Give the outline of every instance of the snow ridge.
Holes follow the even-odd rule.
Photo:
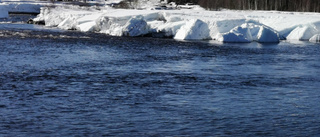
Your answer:
[[[57,27],[68,30],[73,29],[86,32],[90,31],[103,33],[115,36],[143,36],[145,35],[157,37],[171,37],[175,39],[186,40],[215,40],[223,42],[250,42],[254,41],[263,43],[272,42],[278,42],[281,40],[307,40],[315,42],[319,42],[320,28],[320,13],[303,13],[285,12],[263,11],[230,11],[232,10],[218,11],[190,10],[167,10],[163,11],[155,10],[130,10],[106,8],[102,9],[89,8],[85,9],[78,7],[73,7],[59,6],[57,7],[43,7],[39,16],[33,20],[38,21],[45,21],[46,26]]]

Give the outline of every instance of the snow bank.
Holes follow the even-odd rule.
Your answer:
[[[85,8],[78,6],[59,6],[54,8],[48,7],[42,7],[40,11],[41,13],[33,20],[36,21],[44,21],[46,26],[56,27],[59,26],[59,28],[64,29],[76,29],[77,24],[78,24],[77,20],[87,15],[98,14],[100,14],[98,10],[96,10],[93,8]],[[86,19],[91,20],[89,15]]]
[[[311,42],[320,42],[320,34],[317,34],[315,35],[308,40]]]
[[[74,29],[85,32],[90,31],[108,34],[115,36],[141,36],[145,35],[157,37],[171,37],[175,39],[194,40],[198,40],[211,39],[223,42],[250,42],[254,41],[263,43],[268,42],[278,42],[285,39],[292,40],[304,40],[317,41],[317,37],[320,33],[320,13],[303,13],[287,12],[265,11],[229,11],[231,10],[219,11],[189,10],[129,10],[108,8],[99,10],[92,8],[83,8],[75,6],[60,6],[53,8],[42,8],[41,13],[34,21],[44,20],[47,27],[48,26],[58,27],[62,29]]]

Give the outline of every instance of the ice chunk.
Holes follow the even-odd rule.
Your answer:
[[[76,29],[81,31],[86,32],[90,31],[91,32],[96,30],[97,29],[96,24],[96,20],[97,20],[102,16],[101,12],[100,14],[90,14],[82,17],[76,20],[77,24],[76,27]]]
[[[65,5],[63,6],[58,6],[54,8],[50,7],[42,7],[41,10],[40,14],[34,19],[32,19],[36,22],[39,22],[44,21],[46,26],[55,27],[59,26],[63,28],[64,29],[69,29],[68,26],[74,26],[78,25],[75,23],[77,22],[76,20],[84,16],[89,15],[96,14],[97,10],[81,9],[82,8],[75,6],[71,6]],[[70,23],[74,23],[76,24],[68,24],[67,26],[68,21]]]
[[[311,25],[301,25],[297,27],[292,31],[290,33],[287,37],[288,40],[308,40],[313,36],[318,33],[319,33],[319,31],[315,29],[315,27]]]
[[[280,41],[279,34],[278,32],[262,24],[258,23],[245,23],[232,29],[230,32],[224,33],[218,38],[218,41],[225,42],[248,42],[255,41],[263,43],[268,42],[278,42]]]
[[[95,14],[90,14],[77,19],[76,21],[78,24],[79,25],[83,23],[85,23],[95,21],[101,17],[102,15],[102,13],[99,13]]]
[[[185,25],[180,28],[174,38],[174,39],[191,40],[199,40],[210,39],[209,29],[207,23],[206,23],[201,20],[197,19],[193,19],[193,20],[188,21]]]
[[[216,29],[214,30],[221,33],[225,33],[228,32],[234,28],[240,25],[245,23],[245,19],[224,19],[226,20],[222,20],[214,22],[214,26],[213,24],[214,28],[212,29]]]
[[[260,26],[259,33],[258,31],[257,37],[257,41],[263,43],[267,43],[278,42],[280,41],[279,34],[273,30],[264,26]]]
[[[95,31],[96,22],[93,21],[89,22],[83,23],[79,25],[77,25],[77,30],[79,30],[85,32],[91,32]]]
[[[243,35],[239,33],[227,33],[223,34],[219,39],[218,37],[218,41],[223,42],[238,43],[244,43],[251,42],[251,40],[249,40]]]
[[[229,32],[222,34],[222,35],[218,40],[218,41],[225,42],[239,42],[244,43],[253,41],[251,33],[248,27],[246,26],[238,26],[236,27]]]
[[[139,15],[141,16],[137,16],[132,18],[127,22],[123,28],[123,36],[141,36],[147,34],[149,32],[149,28],[147,23],[143,18],[143,16]]]
[[[102,33],[103,33],[114,36],[122,36],[123,25],[124,26],[126,24],[127,20],[126,18],[116,17],[106,17],[102,16],[102,17],[96,20],[96,29]]]
[[[221,34],[224,33],[230,32],[231,30],[237,26],[241,25],[241,24],[245,23],[245,20],[243,19],[225,19],[227,20],[223,20],[215,21],[211,22],[211,21],[208,23],[210,31],[210,35],[212,39],[216,39],[216,40],[220,38],[221,38]]]
[[[150,29],[155,30],[156,33],[157,28],[165,23],[163,22],[165,21],[160,21],[154,20],[156,21],[150,21],[146,23],[149,25]]]
[[[159,26],[157,30],[157,33],[165,33],[163,34],[164,36],[165,37],[171,37],[175,36],[179,29],[184,25],[185,25],[185,22],[184,21],[181,21],[177,22],[168,22],[164,24]]]
[[[320,42],[320,34],[317,34],[315,35],[308,40],[311,42]]]
[[[279,42],[280,40],[280,34],[275,30],[265,25],[255,21],[249,20],[248,23],[245,23],[240,26],[249,28],[252,38],[253,41],[261,42],[262,43],[266,43]]]
[[[58,28],[62,29],[67,30],[75,29],[75,23],[76,25],[75,20],[74,18],[67,18],[65,19],[60,23],[59,22]]]

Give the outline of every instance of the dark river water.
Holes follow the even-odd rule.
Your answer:
[[[320,44],[305,42],[283,42],[276,44],[261,44],[257,43],[243,44],[226,44],[210,42],[188,41],[177,41],[169,39],[113,37],[107,35],[75,32],[66,32],[55,30],[43,30],[38,26],[19,24],[0,24],[0,136],[179,136],[316,136],[320,134]]]

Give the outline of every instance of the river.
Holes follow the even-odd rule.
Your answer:
[[[177,41],[169,39],[161,39],[141,37],[114,37],[101,34],[70,31],[64,31],[24,24],[12,24],[2,23],[0,29],[0,136],[316,136],[320,134],[320,55],[320,44],[305,42],[283,42],[272,44],[249,43],[239,44],[216,43],[211,41]]]

